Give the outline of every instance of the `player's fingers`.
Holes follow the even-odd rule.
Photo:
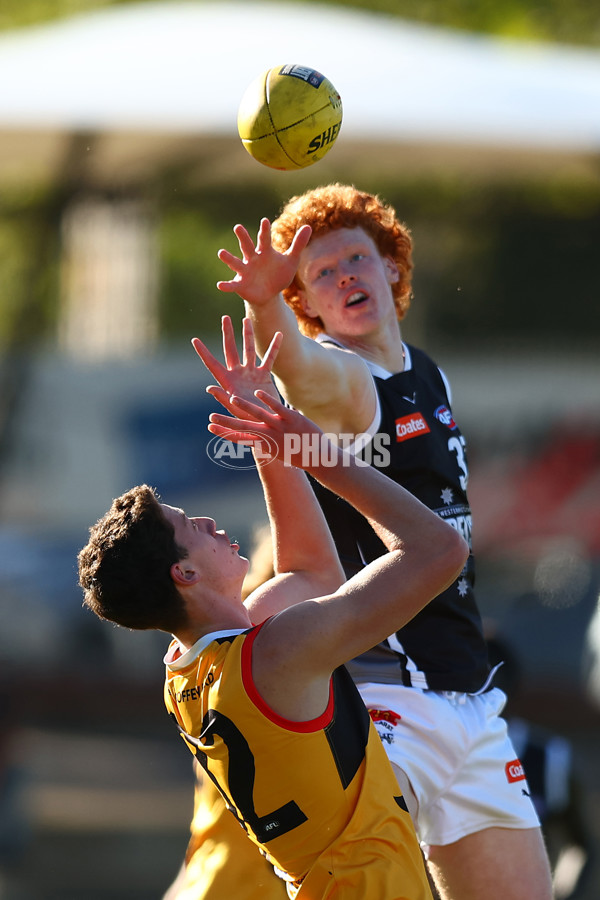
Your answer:
[[[229,251],[223,248],[221,248],[217,253],[218,259],[225,264],[239,275],[244,269],[244,261]]]
[[[233,229],[236,236],[245,261],[247,261],[255,252],[255,247],[254,242],[246,228],[242,224],[237,224]]]
[[[279,351],[283,338],[283,332],[276,332],[273,337],[269,346],[264,356],[263,356],[260,368],[264,369],[270,372]]]
[[[220,382],[226,370],[211,353],[206,346],[200,339],[195,337],[191,342],[196,352],[212,375]]]
[[[287,411],[286,407],[276,398],[267,392],[261,389],[257,389],[254,393],[255,397],[263,403],[278,416],[280,416]]]
[[[262,421],[267,422],[272,419],[272,415],[262,403],[258,403],[234,394],[230,396],[230,404],[237,410],[241,411],[245,416],[249,416],[253,418],[258,417]]]
[[[236,278],[229,281],[218,281],[216,284],[217,289],[223,292],[237,292],[240,282],[239,276],[236,276]]]
[[[232,414],[235,415],[234,404],[232,401],[232,395],[225,389],[216,385],[211,385],[206,388],[206,392],[212,396],[225,408]],[[255,421],[257,417],[247,410],[244,410],[244,415],[245,419]]]
[[[223,315],[221,320],[222,326],[223,349],[225,361],[228,371],[240,365],[240,360],[236,344],[235,335],[231,318],[227,315]]]
[[[209,422],[207,429],[213,434],[235,443],[239,443],[252,446],[258,442],[262,444],[262,440],[260,436],[243,430],[235,430],[229,427],[222,426],[218,423]]]
[[[268,426],[259,420],[237,417],[235,413],[232,415],[227,415],[220,413],[211,413],[208,418],[211,423],[233,431],[251,431],[255,434],[261,434],[269,431]]]
[[[254,335],[251,319],[245,316],[242,323],[243,341],[243,365],[246,366],[250,364],[254,365],[256,360],[256,355]]]
[[[271,224],[268,218],[263,217],[260,222],[257,238],[257,243],[256,248],[259,253],[261,253],[271,246]]]
[[[312,232],[311,226],[307,225],[302,225],[296,233],[288,250],[287,255],[293,258],[298,258],[301,252],[305,249],[309,242]]]
[[[234,415],[238,415],[241,418],[255,422],[260,423],[266,428],[273,428],[280,430],[277,417],[262,403],[257,403],[235,395],[231,395],[230,400],[231,409]]]
[[[218,385],[210,385],[206,387],[206,392],[213,397],[227,409],[230,410],[230,395],[227,390]]]

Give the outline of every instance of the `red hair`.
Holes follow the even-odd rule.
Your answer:
[[[299,196],[292,197],[286,204],[272,226],[272,243],[278,251],[287,251],[297,230],[306,223],[312,227],[312,239],[335,229],[360,227],[372,238],[382,256],[390,256],[397,265],[399,277],[397,282],[391,285],[398,321],[404,317],[409,307],[412,294],[412,238],[407,226],[398,221],[395,210],[389,205],[384,203],[375,195],[359,191],[354,187],[335,183],[311,190]],[[325,328],[321,319],[309,317],[303,310],[297,293],[303,287],[297,276],[283,293],[284,299],[296,316],[301,333],[313,338]]]

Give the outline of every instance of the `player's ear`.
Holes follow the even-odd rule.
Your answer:
[[[384,266],[386,270],[387,275],[389,284],[393,284],[398,282],[400,276],[397,264],[394,259],[390,256],[384,256],[383,259]]]
[[[299,289],[297,295],[299,304],[303,312],[308,316],[312,318],[318,318],[319,314],[315,308],[311,304],[308,298],[306,293],[303,289]]]
[[[177,586],[187,587],[197,583],[200,579],[200,572],[196,569],[190,566],[186,565],[186,560],[184,559],[173,564],[170,568],[170,576]]]

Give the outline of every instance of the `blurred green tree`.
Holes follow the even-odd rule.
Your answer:
[[[446,0],[442,3],[437,0],[327,0],[328,5],[337,5],[400,17],[425,23],[525,39],[544,40],[591,45],[600,43],[600,19],[596,5],[585,0],[476,0]],[[18,27],[69,16],[94,9],[140,1],[136,0],[4,0],[0,9],[0,29]],[[306,4],[323,2],[323,0],[302,0]],[[278,0],[271,0],[277,5]]]

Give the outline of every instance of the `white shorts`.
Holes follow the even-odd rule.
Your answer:
[[[508,735],[506,721],[499,716],[507,699],[498,687],[481,694],[425,691],[398,685],[374,684],[357,685],[396,773],[425,855],[430,846],[449,844],[467,835],[489,827],[532,828],[539,826],[539,820],[531,799],[524,773]]]

